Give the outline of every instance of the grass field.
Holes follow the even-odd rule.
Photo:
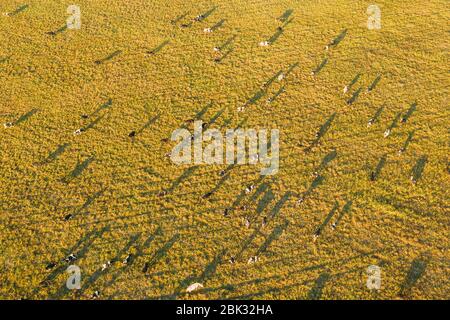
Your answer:
[[[449,87],[448,66],[450,2],[441,0],[419,1],[301,0],[134,1],[77,0],[82,20],[81,30],[64,29],[71,1],[5,0],[0,3],[0,24],[0,123],[1,172],[0,176],[0,299],[90,299],[94,291],[100,291],[100,299],[448,299],[450,295],[449,210]],[[277,175],[261,176],[258,165],[176,165],[166,156],[172,149],[171,133],[191,119],[200,119],[219,129],[242,127],[280,129],[280,167]],[[67,290],[67,265],[75,264],[82,269],[81,290]],[[368,30],[367,8],[374,3],[381,8],[381,30]],[[366,285],[369,265],[381,267],[381,290],[369,290]],[[197,281],[205,287],[189,294],[185,288]],[[78,258],[70,264],[63,261],[71,252]],[[282,70],[285,79],[269,81]],[[248,258],[257,255],[259,261],[248,265]],[[108,269],[100,270],[107,260],[114,261]],[[256,188],[248,194],[244,189],[253,184]],[[121,263],[130,254],[129,264]],[[205,19],[193,21],[201,13]],[[73,131],[84,128],[78,136]]]

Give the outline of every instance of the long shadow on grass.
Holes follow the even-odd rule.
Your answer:
[[[152,269],[157,263],[157,262],[163,258],[178,240],[179,240],[180,236],[179,234],[175,234],[172,238],[167,241],[162,247],[158,249],[150,259],[144,264],[145,268],[143,268],[142,272],[146,273]]]
[[[279,38],[283,33],[284,31],[283,29],[279,29],[267,40],[269,44],[274,44]]]
[[[95,229],[89,232],[80,238],[75,245],[68,249],[64,251],[66,258],[69,254],[74,253],[77,257],[77,259],[83,258],[86,254],[88,250],[95,240],[100,239],[105,232],[109,231],[109,227],[104,227],[101,229]],[[49,286],[58,276],[62,274],[66,271],[67,265],[62,258],[61,261],[57,267],[41,282],[41,287],[38,287],[33,290],[33,294],[38,293],[41,289],[42,286]]]
[[[183,181],[187,180],[190,176],[194,174],[194,172],[200,167],[198,166],[193,166],[186,169],[172,184],[167,190],[167,192],[173,192]]]
[[[347,201],[340,213],[335,222],[332,224],[332,228],[335,229],[336,229],[338,225],[344,216],[348,213],[349,213],[353,204],[353,202],[354,201],[350,200],[348,201]]]
[[[15,122],[14,120],[13,125],[18,125],[26,121],[40,110],[37,109],[35,108],[20,116]]]
[[[43,165],[48,164],[54,161],[61,155],[65,152],[66,149],[70,147],[70,143],[65,143],[60,145],[55,149],[57,150],[52,151],[45,159],[38,163],[39,165]]]
[[[289,223],[286,219],[283,223],[275,227],[271,233],[257,251],[256,255],[258,256],[265,252],[270,245],[279,238],[286,229],[288,227]]]
[[[149,127],[153,124],[160,118],[160,114],[157,114],[157,115],[148,120],[139,130],[137,130],[136,134],[140,134]]]
[[[360,78],[362,74],[360,73],[358,73],[351,81],[346,87],[348,91],[350,91],[354,85]]]
[[[210,31],[215,31],[221,27],[222,27],[226,20],[224,19],[222,19],[219,21],[210,28],[212,30]]]
[[[412,289],[416,284],[420,277],[424,275],[428,262],[417,258],[412,261],[412,262],[409,270],[401,287],[399,295],[405,297],[410,294]]]
[[[236,35],[233,35],[233,36],[227,39],[224,43],[217,47],[219,50],[220,51],[224,49],[230,45],[234,40],[236,37]]]
[[[328,62],[328,58],[324,58],[320,64],[312,71],[312,75],[316,75],[319,74],[320,71],[325,67]]]
[[[120,55],[122,52],[122,50],[116,50],[104,58],[97,60],[94,63],[97,65],[99,65],[111,60],[116,57]]]
[[[219,57],[218,57],[213,60],[217,63],[220,63],[234,51],[234,50],[235,49],[231,48],[227,50],[224,54]]]
[[[361,86],[360,88],[359,88],[353,93],[352,97],[348,100],[347,99],[347,104],[350,105],[352,105],[358,98],[362,90]]]
[[[99,106],[96,110],[92,112],[89,116],[90,117],[97,115],[100,111],[110,108],[112,105],[113,101],[110,97],[106,102]]]
[[[205,268],[201,275],[197,276],[196,275],[190,276],[181,281],[177,289],[175,289],[173,294],[163,297],[164,298],[172,300],[176,299],[180,296],[185,295],[182,291],[186,288],[191,284],[196,282],[203,283],[212,277],[216,272],[218,266],[222,261],[226,253],[226,250],[222,250],[219,254],[217,254],[214,258]]]
[[[414,183],[417,183],[421,177],[422,177],[425,166],[427,162],[427,156],[425,155],[419,158],[416,163],[412,169],[411,177],[411,181]]]
[[[161,51],[164,47],[168,45],[171,42],[168,40],[166,40],[164,41],[156,47],[154,49],[147,51],[147,54],[152,55],[154,55]]]
[[[412,140],[413,136],[415,132],[414,130],[410,132],[409,131],[408,136],[403,145],[400,149],[399,152],[400,154],[406,152],[407,148]]]
[[[330,278],[330,274],[328,273],[321,273],[315,282],[314,285],[309,292],[307,296],[308,301],[309,300],[320,300],[321,297],[323,293],[323,290],[326,284],[329,280]]]
[[[301,203],[312,194],[313,191],[323,183],[325,179],[323,176],[319,175],[317,176],[316,176],[308,188],[304,193],[299,196],[299,198],[298,202]]]
[[[25,5],[22,5],[18,7],[13,11],[9,13],[8,12],[8,16],[13,16],[17,15],[22,12],[26,10],[26,9],[30,7],[29,6],[28,4],[23,4]]]
[[[139,239],[141,234],[140,233],[132,235],[124,247],[122,247],[110,261],[114,264],[119,263],[122,257],[128,253],[130,249]],[[81,291],[80,289],[80,294],[83,294],[88,288],[92,287],[95,282],[101,277],[99,276],[105,275],[111,271],[112,271],[112,267],[102,271],[102,267],[99,267],[83,284]],[[115,272],[121,272],[126,266],[122,266]],[[106,284],[105,287],[109,287]]]
[[[178,16],[174,19],[170,21],[172,23],[170,24],[175,24],[177,23],[187,16],[189,12],[186,12]]]
[[[210,191],[206,193],[201,197],[204,199],[206,199],[212,196],[227,180],[229,180],[230,176],[230,174],[226,173],[227,174],[223,175],[215,187],[210,190]]]
[[[411,116],[416,109],[417,107],[417,103],[415,102],[413,103],[412,103],[406,114],[403,116],[401,121],[402,123],[406,123],[407,121]]]
[[[327,120],[320,128],[318,132],[316,134],[316,138],[312,142],[305,150],[307,152],[311,151],[312,148],[319,143],[320,139],[324,136],[329,129],[332,123],[336,116],[336,113],[333,113]]]
[[[104,188],[100,190],[92,195],[93,196],[88,197],[81,207],[72,215],[75,216],[76,216],[80,214],[87,213],[87,211],[86,211],[92,204],[95,200],[99,198],[106,192],[107,188]]]
[[[289,18],[293,12],[295,10],[291,9],[287,9],[282,15],[277,18],[280,22],[286,22]]]
[[[381,106],[376,112],[373,117],[369,119],[368,123],[368,127],[369,126],[376,122],[379,118],[384,109],[384,106]]]
[[[66,183],[68,183],[74,179],[80,176],[88,167],[94,160],[95,162],[95,157],[93,156],[90,157],[81,162],[78,161],[76,166],[75,167],[69,175],[65,178],[62,180]]]
[[[327,165],[337,157],[337,152],[335,149],[324,156],[321,162],[321,163],[317,169],[318,172],[322,171]]]
[[[335,47],[344,39],[346,35],[348,30],[346,29],[345,28],[342,32],[329,43],[329,47]]]
[[[67,24],[64,25],[56,30],[47,32],[48,35],[55,36],[61,33],[62,33],[68,29]]]
[[[260,235],[261,226],[259,226],[259,227],[255,229],[253,233],[243,241],[240,249],[236,255],[234,256],[237,260],[242,258],[242,256],[245,251],[250,245],[256,237],[259,233]],[[271,211],[268,215],[268,221],[269,221],[275,218],[275,216],[279,213],[281,209],[291,196],[291,192],[287,191],[282,197],[274,206]]]
[[[314,233],[314,236],[318,237],[322,232],[323,230],[335,214],[337,211],[339,207],[338,203],[335,203],[335,204],[326,217],[319,227],[318,227]]]
[[[210,10],[209,10],[205,12],[202,14],[200,14],[196,20],[196,21],[200,22],[208,18],[217,8],[217,6],[212,7]]]

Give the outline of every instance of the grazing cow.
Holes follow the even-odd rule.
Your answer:
[[[229,216],[229,210],[227,207],[223,212],[223,216],[225,217]]]
[[[212,31],[212,29],[210,28],[204,28],[203,32],[204,31],[206,33],[211,33]]]
[[[235,263],[235,257],[233,256],[231,256],[229,260],[230,263],[233,264]]]
[[[69,214],[65,216],[64,219],[66,221],[70,220],[74,217],[73,216],[72,214]]]
[[[8,122],[4,124],[4,128],[9,128],[13,127],[13,123],[9,122]]]
[[[384,137],[386,138],[390,135],[391,131],[392,130],[388,129],[384,132]]]
[[[136,131],[131,131],[128,136],[131,138],[135,137],[136,135]]]
[[[376,179],[376,174],[373,170],[370,175],[370,179],[371,181],[375,181]]]
[[[267,218],[268,217],[263,217],[262,222],[262,227],[265,227],[266,226],[268,221]]]
[[[367,126],[368,127],[369,127],[374,123],[374,119],[372,118],[370,119],[369,120]]]
[[[263,41],[259,43],[259,46],[264,46],[262,47],[266,46],[269,46],[269,42],[267,41]]]
[[[100,291],[96,290],[96,292],[95,290],[91,297],[93,299],[98,299],[100,296]]]

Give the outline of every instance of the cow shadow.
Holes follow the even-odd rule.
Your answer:
[[[417,258],[412,261],[412,262],[407,274],[401,286],[400,293],[399,291],[400,296],[404,297],[408,296],[411,292],[412,289],[416,284],[420,278],[424,275],[428,262]]]
[[[348,100],[347,99],[347,104],[350,105],[352,105],[358,98],[362,90],[361,86],[360,88],[359,88],[353,93],[352,97]]]

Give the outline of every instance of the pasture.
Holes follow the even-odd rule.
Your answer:
[[[81,29],[67,29],[67,7],[75,3],[64,0],[5,0],[0,3],[0,30],[0,126],[0,299],[449,299],[449,280],[449,160],[448,37],[449,2],[441,0],[420,1],[306,0],[126,1],[76,0],[81,12]],[[259,165],[175,165],[168,156],[176,143],[170,140],[173,130],[191,127],[195,119],[223,132],[229,128],[280,129],[279,172],[275,175],[261,176]],[[73,263],[81,269],[81,290],[66,289],[67,267]],[[372,265],[381,267],[381,289],[369,291],[367,268]],[[369,29],[367,8],[374,3],[381,9],[381,29]],[[194,282],[204,286],[190,293],[185,291]]]

